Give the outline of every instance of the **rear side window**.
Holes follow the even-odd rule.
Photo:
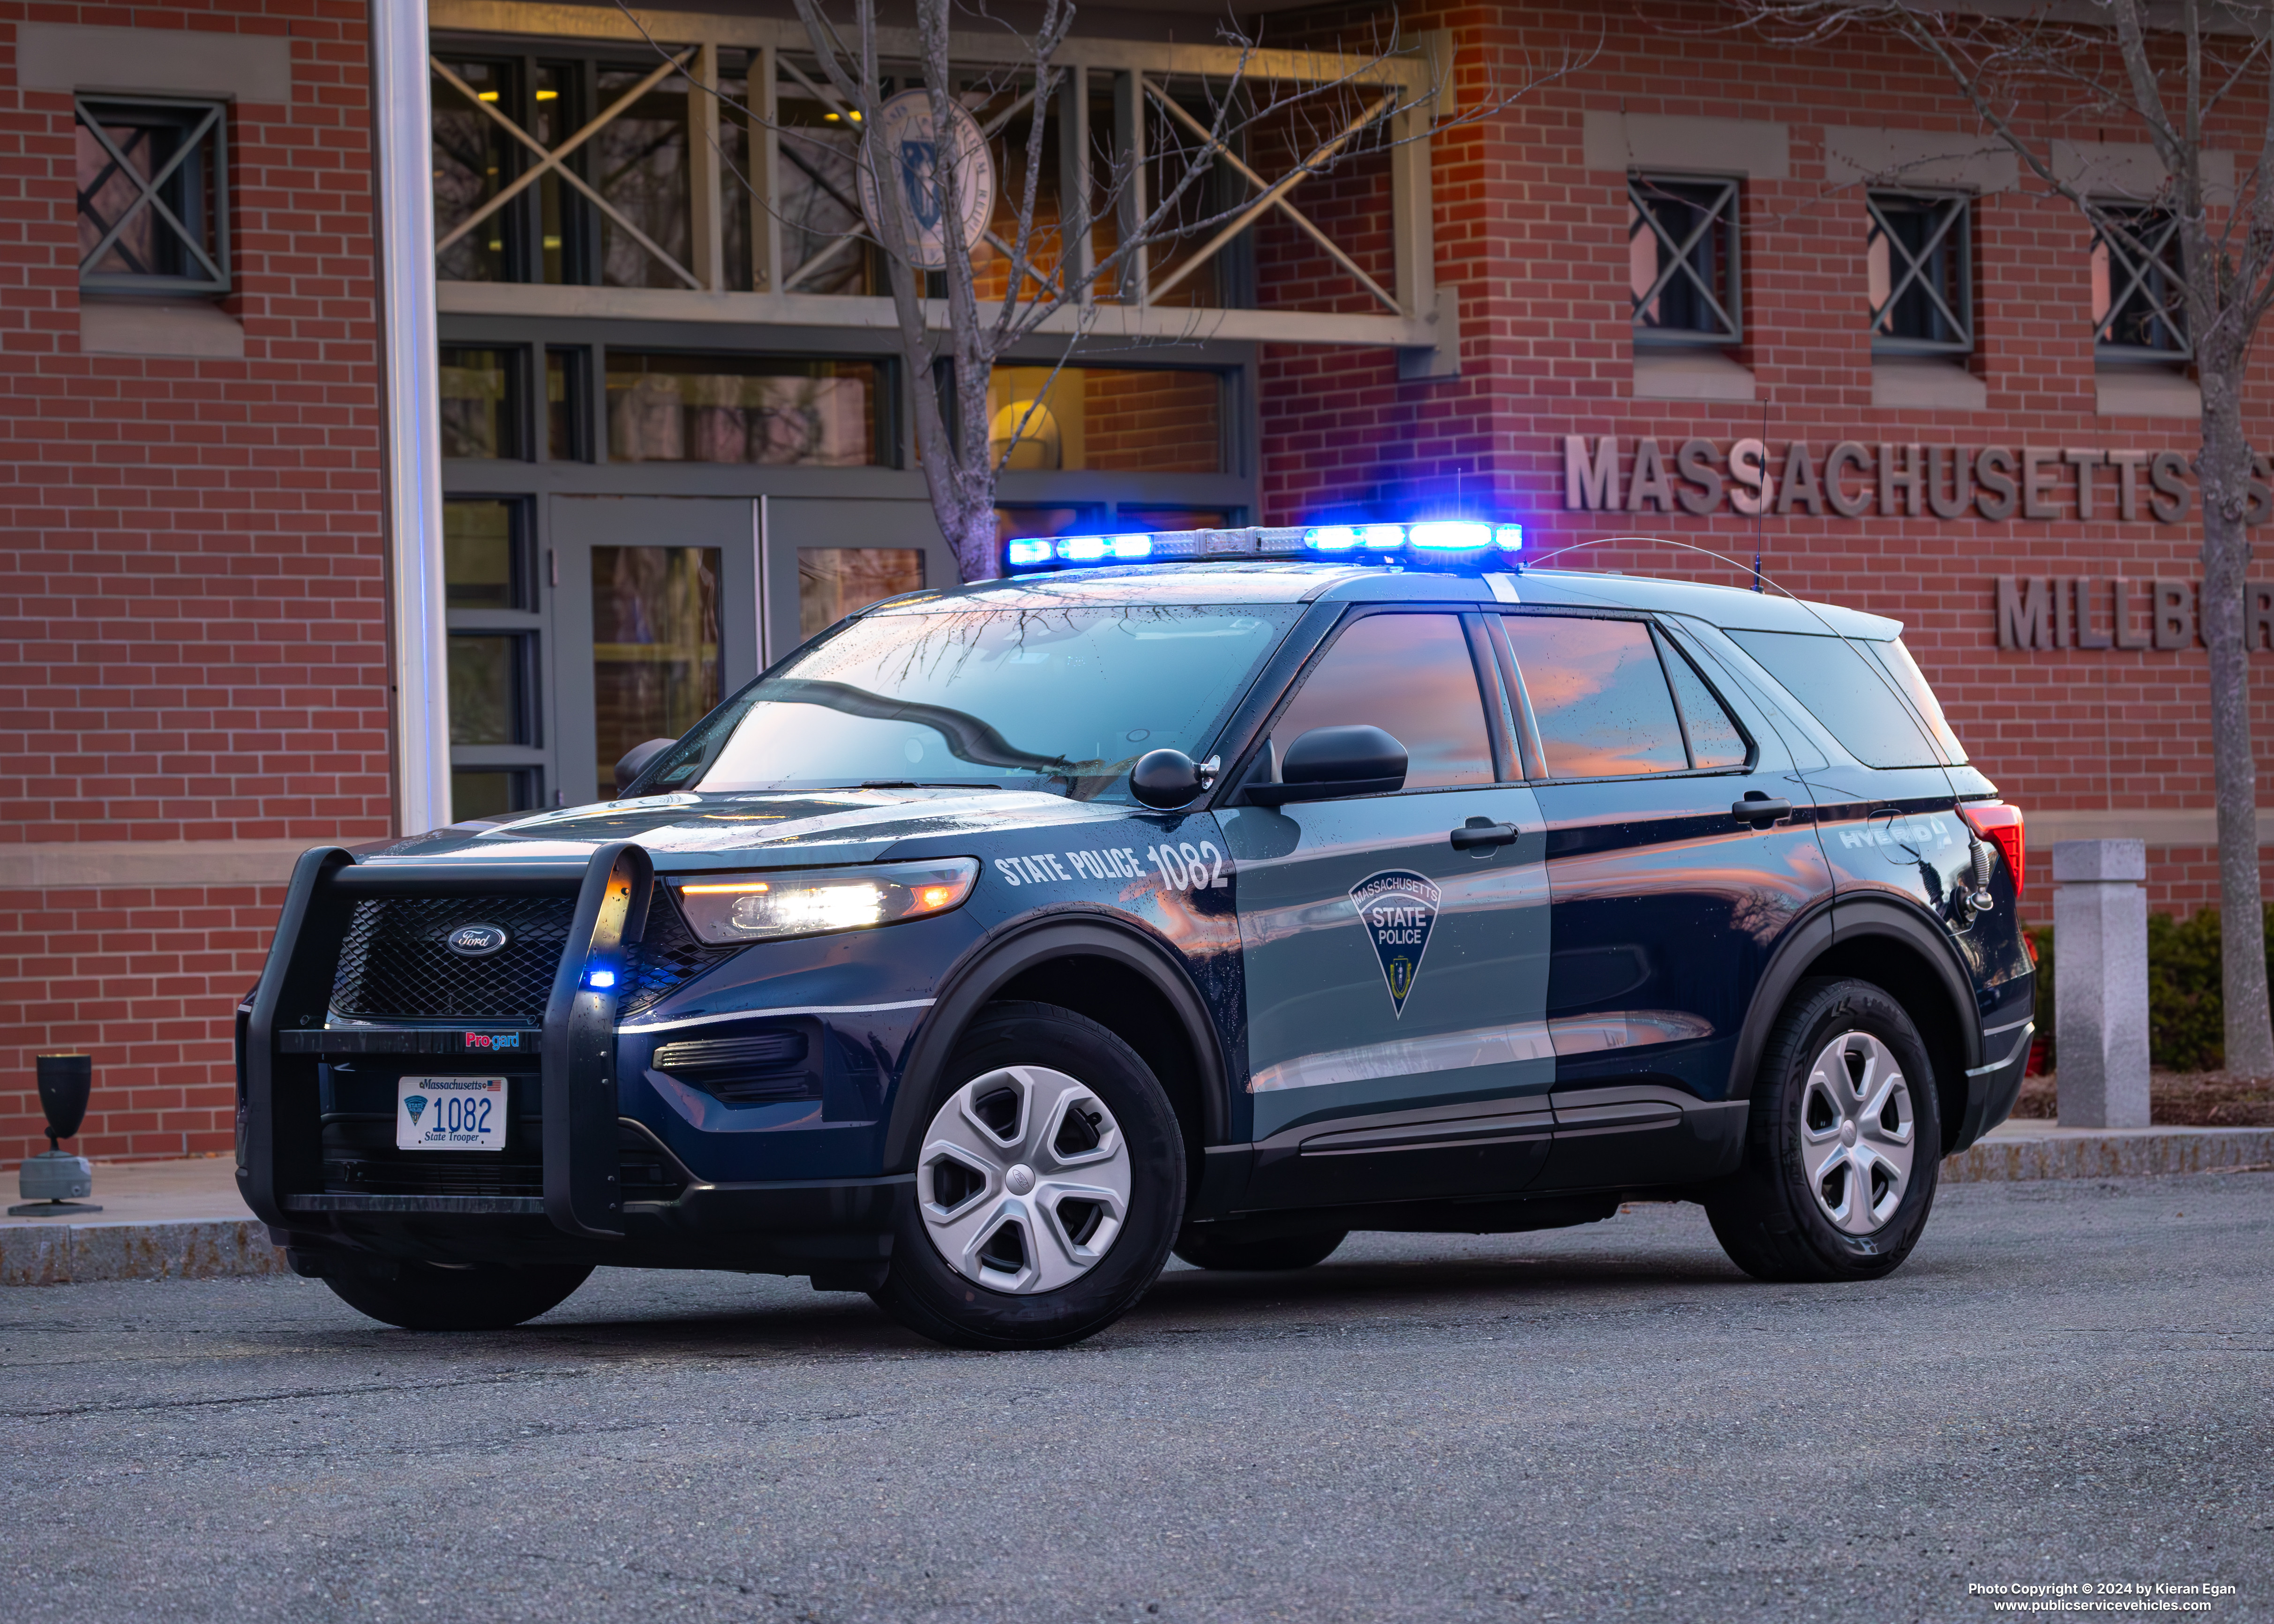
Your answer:
[[[1409,756],[1406,788],[1493,783],[1495,775],[1489,737],[1474,665],[1458,616],[1446,613],[1377,613],[1347,625],[1313,670],[1271,732],[1274,743],[1282,753],[1306,732],[1324,726],[1371,726],[1384,729],[1404,745]]]
[[[1969,756],[1949,725],[1936,695],[1901,639],[1891,642],[1864,644],[1889,673],[1926,725],[1936,743],[1941,747],[1946,761],[1955,765],[1968,762]]]
[[[1750,757],[1749,741],[1722,704],[1686,658],[1661,635],[1659,645],[1686,730],[1692,765],[1700,769],[1725,769],[1743,767]]]
[[[1858,761],[1878,769],[1940,764],[1944,759],[1886,666],[1866,651],[1872,644],[1831,635],[1731,629],[1728,635],[1756,659]]]
[[[1638,620],[1512,615],[1502,618],[1522,680],[1550,778],[1609,778],[1683,771],[1689,765],[1672,695],[1648,626]]]

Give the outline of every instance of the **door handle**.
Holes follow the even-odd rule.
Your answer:
[[[1487,849],[1513,844],[1518,837],[1517,827],[1511,823],[1496,823],[1482,817],[1471,817],[1464,827],[1450,831],[1450,841],[1453,850],[1465,852]]]
[[[1735,802],[1731,808],[1731,816],[1737,821],[1757,825],[1773,823],[1789,815],[1793,809],[1788,801],[1766,798],[1758,792],[1749,792],[1746,797]]]

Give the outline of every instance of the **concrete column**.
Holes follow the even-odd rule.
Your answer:
[[[2144,842],[2137,838],[2059,841],[2053,845],[2056,1033],[2059,1121],[2063,1127],[2131,1128],[2150,1126],[2148,1005]]]

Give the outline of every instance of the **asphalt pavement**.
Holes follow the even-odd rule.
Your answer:
[[[1176,1267],[1119,1327],[1077,1349],[1028,1356],[952,1353],[903,1334],[865,1301],[768,1277],[603,1272],[553,1314],[512,1334],[443,1338],[377,1327],[312,1282],[279,1278],[87,1283],[0,1292],[5,1525],[0,1605],[10,1620],[160,1619],[1177,1620],[1991,1619],[1992,1599],[1970,1585],[2212,1585],[2186,1617],[2274,1619],[2274,1174],[1948,1186],[1918,1252],[1892,1280],[1868,1286],[1760,1286],[1728,1266],[1696,1207],[1645,1205],[1585,1229],[1508,1237],[1362,1237],[1300,1275],[1211,1275]]]

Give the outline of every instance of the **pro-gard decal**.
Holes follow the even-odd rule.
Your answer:
[[[1352,887],[1350,895],[1367,929],[1385,980],[1396,1015],[1402,1018],[1403,1007],[1417,980],[1442,898],[1438,886],[1416,873],[1392,870],[1372,875]]]

